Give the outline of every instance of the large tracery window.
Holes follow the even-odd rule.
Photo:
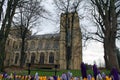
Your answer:
[[[44,64],[44,53],[41,53],[40,56],[39,62],[40,64]]]
[[[15,62],[13,63],[17,64],[19,57],[19,53],[17,53],[15,57]]]
[[[35,55],[36,54],[32,53],[31,60],[31,64],[34,64],[35,62]]]
[[[49,63],[54,63],[54,54],[51,52],[49,56]]]

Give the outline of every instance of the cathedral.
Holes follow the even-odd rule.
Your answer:
[[[67,38],[66,37],[66,26],[65,24],[66,16],[65,14],[61,14],[60,19],[60,32],[56,34],[52,34],[36,35],[31,35],[31,32],[29,32],[29,36],[26,40],[25,50],[25,54],[26,58],[25,59],[24,66],[26,66],[26,63],[46,64],[58,64],[60,65],[60,69],[66,69],[66,53],[67,55],[66,49],[66,45],[68,45],[71,47],[71,56],[70,65],[70,69],[80,69],[80,65],[82,61],[82,39],[81,30],[79,24],[79,18],[77,13],[68,13],[68,19],[69,21],[68,26],[69,24],[68,30],[68,34],[69,34]],[[10,66],[14,65],[15,66],[19,66],[20,62],[20,58],[21,54],[20,55],[21,45],[21,38],[16,35],[18,34],[15,28],[12,28],[8,37],[7,42],[6,40],[6,45],[5,50],[6,48],[6,53],[5,66]],[[66,39],[68,39],[68,43],[66,43]],[[73,20],[74,17],[74,22]],[[70,45],[68,44],[72,44]]]

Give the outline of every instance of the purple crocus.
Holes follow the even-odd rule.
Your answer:
[[[63,73],[61,77],[63,80],[67,80],[67,77],[65,73]]]
[[[39,76],[37,71],[35,75],[35,80],[39,80]]]
[[[57,76],[53,76],[54,80],[57,80]]]
[[[119,80],[119,76],[118,72],[116,68],[112,68],[111,73],[112,77],[113,75],[114,80]]]
[[[92,76],[89,74],[87,77],[88,80],[91,80]]]
[[[3,78],[7,78],[7,76],[8,76],[6,72],[3,73]]]
[[[102,73],[102,78],[105,79],[106,77],[105,73],[103,71]]]
[[[30,80],[34,80],[34,76],[32,76]]]
[[[16,79],[16,73],[13,73],[13,76],[14,80]]]
[[[96,80],[96,77],[98,73],[98,70],[96,64],[94,64],[93,67],[93,73],[95,80]]]
[[[67,73],[67,79],[70,80],[72,76],[72,74],[69,70]]]
[[[87,76],[86,67],[84,63],[82,61],[81,66],[81,68],[82,78],[87,78]]]

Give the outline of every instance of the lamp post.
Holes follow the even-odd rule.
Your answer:
[[[57,68],[58,68],[57,64],[55,64],[55,77],[57,73]]]
[[[28,63],[28,75],[30,75],[31,69],[30,71],[31,63]]]

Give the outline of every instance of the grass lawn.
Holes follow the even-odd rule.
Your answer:
[[[39,75],[42,76],[51,76],[55,75],[55,71],[54,70],[46,69],[35,69],[37,70],[33,69],[35,70],[31,70],[31,75],[35,75],[35,74],[37,71]],[[61,70],[57,71],[57,77],[59,75],[60,77],[62,74],[63,73],[65,72],[65,73],[69,71],[73,73],[73,76],[81,76],[81,71],[79,70]],[[28,74],[28,71],[26,70],[22,71],[19,71],[15,73],[19,75],[24,75]],[[106,70],[101,70],[101,72],[103,72],[108,75],[109,75],[110,71]],[[89,74],[93,75],[93,71],[91,70],[87,70],[87,74]],[[13,70],[13,72],[14,72],[14,71]]]

